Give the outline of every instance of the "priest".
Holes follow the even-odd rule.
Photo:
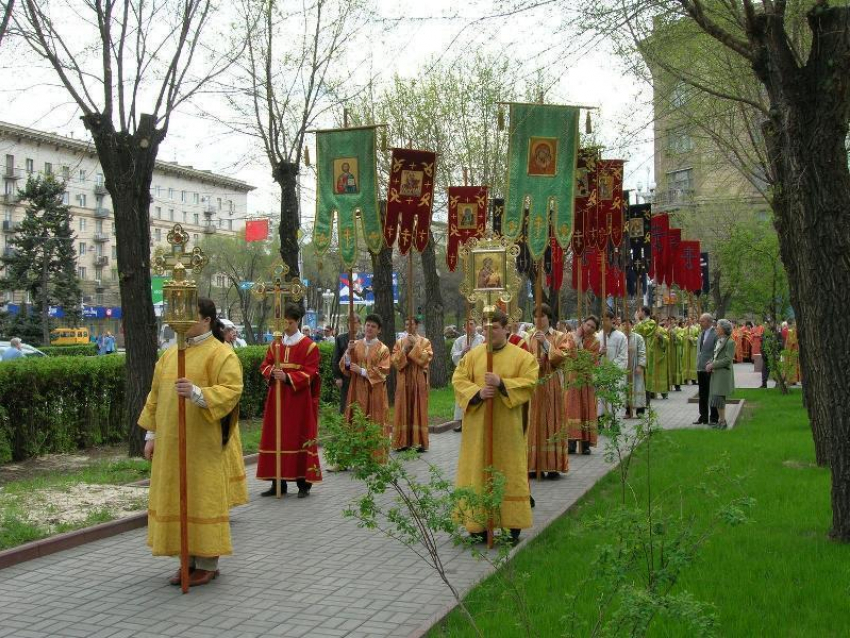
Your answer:
[[[487,426],[485,419],[485,402],[493,401],[493,467],[505,477],[504,494],[500,508],[495,517],[496,527],[510,529],[512,543],[518,542],[521,530],[532,527],[532,517],[529,486],[527,479],[527,456],[522,424],[522,406],[530,400],[538,379],[538,365],[535,356],[508,342],[507,315],[497,310],[493,315],[491,333],[493,353],[493,372],[487,372],[487,348],[479,347],[471,350],[461,359],[452,379],[456,400],[464,410],[462,437],[455,485],[482,491],[487,481],[485,470],[485,437]],[[469,533],[485,541],[487,513],[462,510],[457,513]]]
[[[647,395],[647,407],[650,403],[651,395],[667,394],[669,387],[669,376],[667,360],[668,348],[668,333],[651,318],[651,312],[648,306],[642,306],[636,313],[637,323],[634,330],[644,338],[647,357],[647,368],[645,374],[645,379]]]
[[[318,346],[298,328],[303,314],[297,305],[287,305],[284,311],[284,333],[281,342],[273,341],[268,348],[266,356],[260,367],[260,372],[269,385],[265,407],[256,476],[261,480],[271,480],[271,486],[261,496],[272,496],[276,494],[276,480],[281,480],[281,493],[287,493],[287,481],[294,481],[298,489],[298,499],[309,496],[312,485],[322,480],[317,444],[320,389],[320,355]],[[280,440],[280,476],[277,475],[277,443],[278,435]],[[281,367],[275,368],[275,351]],[[279,406],[281,416],[276,415]],[[276,393],[280,393],[279,404]]]
[[[379,337],[382,327],[382,319],[378,314],[372,313],[366,316],[364,323],[364,337],[355,341],[351,341],[339,364],[341,372],[350,380],[345,418],[349,422],[353,421],[355,408],[359,409],[366,418],[382,427],[384,435],[388,438],[390,434],[389,409],[386,380],[391,368],[391,354],[387,346],[380,341]]]

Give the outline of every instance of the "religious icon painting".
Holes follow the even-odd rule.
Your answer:
[[[506,288],[507,268],[507,254],[505,250],[482,249],[478,251],[474,249],[470,251],[473,267],[471,272],[473,277],[472,288],[478,291],[500,291]]]
[[[586,198],[590,196],[590,192],[589,169],[582,167],[576,169],[576,187],[575,198]]]
[[[479,207],[478,203],[458,203],[457,208],[458,230],[477,230],[478,226],[478,215]]]
[[[629,231],[629,237],[632,239],[642,239],[644,235],[644,221],[642,217],[636,217],[628,219]]]
[[[554,176],[556,172],[558,138],[536,137],[530,137],[529,142],[529,150],[527,168],[527,172],[529,176]]]
[[[399,190],[401,197],[421,197],[424,177],[424,172],[420,170],[401,170],[401,181]]]
[[[614,197],[614,176],[609,173],[601,173],[598,177],[598,189],[600,201],[611,201]]]
[[[336,194],[358,194],[360,191],[360,182],[358,172],[358,159],[354,157],[334,158],[333,163],[334,190]]]

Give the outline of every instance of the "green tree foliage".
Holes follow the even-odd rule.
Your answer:
[[[49,309],[51,305],[62,306],[65,314],[65,322],[75,325],[79,322],[81,292],[77,275],[76,257],[69,206],[63,204],[65,184],[56,180],[52,175],[30,177],[24,189],[19,194],[27,203],[25,218],[8,243],[14,251],[8,256],[4,256],[5,273],[0,282],[0,290],[28,292],[33,304],[34,314],[33,320],[41,331],[41,341],[48,344],[50,330]],[[22,308],[21,315],[26,317],[26,310]]]

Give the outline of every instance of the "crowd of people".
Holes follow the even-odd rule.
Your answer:
[[[456,485],[483,491],[490,463],[506,478],[497,527],[509,531],[509,542],[518,542],[521,531],[532,525],[531,479],[556,480],[568,472],[570,454],[589,454],[597,444],[599,416],[612,407],[597,400],[592,367],[605,357],[624,372],[625,418],[639,418],[650,405],[689,384],[699,387],[699,415],[694,423],[726,428],[725,403],[734,389],[733,363],[760,355],[763,341],[777,335],[786,347],[797,338],[792,326],[787,332],[743,326],[704,313],[695,323],[691,318],[653,317],[650,307],[640,307],[633,320],[606,310],[601,320],[592,314],[573,324],[555,321],[551,308],[543,304],[534,324],[510,324],[506,315],[496,310],[489,328],[490,347],[482,328],[470,321],[452,346],[455,415],[461,434]],[[227,510],[249,499],[238,426],[238,409],[244,375],[233,349],[239,345],[235,325],[217,317],[213,301],[200,299],[198,322],[187,332],[186,373],[178,378],[176,348],[169,348],[157,362],[153,385],[138,424],[147,431],[145,455],[153,460],[148,541],[155,555],[179,555],[179,495],[176,477],[176,397],[186,398],[186,427],[190,449],[189,478],[200,494],[189,501],[190,585],[206,585],[218,575],[218,557],[232,552]],[[353,322],[354,335],[335,335],[329,327],[323,337],[334,342],[333,368],[340,393],[339,411],[349,424],[360,414],[379,426],[389,449],[425,452],[429,449],[429,369],[434,352],[417,319],[410,319],[391,350],[381,341],[382,317],[373,313]],[[298,498],[306,498],[323,476],[317,447],[320,385],[320,354],[315,340],[300,326],[303,311],[293,304],[285,307],[282,336],[270,344],[260,370],[268,385],[256,477],[270,482],[262,497],[281,495],[294,482]],[[459,516],[472,537],[485,541],[486,528],[480,516],[467,512]],[[390,413],[387,380],[393,367],[396,372],[394,410]],[[492,414],[492,460],[488,460],[485,442],[488,414]],[[590,368],[567,365],[582,353]],[[181,583],[177,573],[170,583]]]

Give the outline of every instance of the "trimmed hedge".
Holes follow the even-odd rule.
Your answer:
[[[125,440],[123,409],[125,378],[124,354],[106,356],[53,356],[45,358],[31,358],[0,366],[0,462],[18,461],[42,454],[70,452],[95,445],[120,443]],[[244,388],[239,412],[243,419],[262,418],[268,387],[259,370],[268,346],[249,346],[236,349],[244,374]],[[340,392],[335,385],[332,367],[334,342],[318,343],[321,356],[320,372],[322,385],[320,402],[337,406]],[[451,341],[447,341],[447,351],[451,350]],[[88,346],[67,346],[60,349]],[[454,369],[449,359],[449,370]]]
[[[97,356],[98,352],[96,344],[80,344],[77,345],[43,346],[39,348],[44,354],[51,357],[66,356]]]

